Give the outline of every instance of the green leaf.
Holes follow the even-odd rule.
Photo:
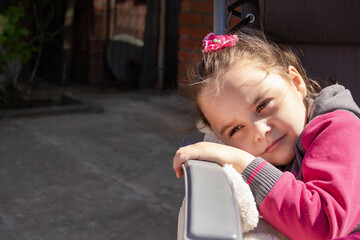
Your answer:
[[[36,48],[28,43],[26,38],[29,34],[29,31],[21,25],[20,20],[24,15],[24,7],[10,6],[4,13],[3,15],[0,15],[0,24],[1,28],[0,37],[0,42],[2,50],[2,54],[0,54],[0,69],[5,68],[7,63],[18,59],[23,63],[30,61],[31,56],[36,50]]]
[[[7,22],[7,18],[4,16],[0,14],[0,35],[2,35],[5,28],[5,26]]]
[[[7,25],[6,27],[5,25],[5,31],[7,35],[14,35],[15,31],[15,26],[11,25]]]
[[[27,29],[24,28],[20,29],[20,31],[21,35],[26,36],[30,35],[29,34],[29,31]]]

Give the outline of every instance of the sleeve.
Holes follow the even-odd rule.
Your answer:
[[[360,123],[359,119],[349,112],[341,110],[319,116],[309,123],[302,135],[302,143],[306,152],[302,163],[303,181],[297,180],[291,172],[276,172],[276,168],[263,160],[257,159],[252,162],[245,171],[246,175],[244,180],[248,182],[256,198],[259,198],[259,212],[267,222],[291,239],[329,239],[348,235],[351,231],[360,221]]]

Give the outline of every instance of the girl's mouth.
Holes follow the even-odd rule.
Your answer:
[[[277,149],[281,144],[281,140],[285,138],[284,137],[287,135],[283,135],[283,136],[275,140],[268,145],[265,150],[264,153],[270,153]]]

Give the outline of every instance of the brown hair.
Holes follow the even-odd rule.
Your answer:
[[[278,74],[286,79],[289,79],[288,70],[288,66],[294,66],[303,78],[308,92],[313,93],[319,92],[321,89],[320,85],[314,80],[309,78],[301,62],[292,50],[277,45],[266,38],[262,32],[256,30],[244,29],[237,34],[239,39],[235,46],[225,48],[220,50],[204,53],[201,60],[188,69],[188,81],[186,85],[188,89],[190,96],[196,105],[200,113],[200,117],[208,126],[209,124],[198,105],[197,102],[199,95],[204,86],[210,83],[214,83],[218,91],[220,87],[219,76],[239,62],[247,63],[269,73],[274,73]]]

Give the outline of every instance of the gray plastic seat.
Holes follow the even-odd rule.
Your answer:
[[[229,240],[238,240],[242,239],[241,222],[236,199],[233,188],[221,166],[216,163],[192,160],[189,160],[182,165],[184,173],[185,185],[185,203],[184,226],[184,240],[206,239]]]

